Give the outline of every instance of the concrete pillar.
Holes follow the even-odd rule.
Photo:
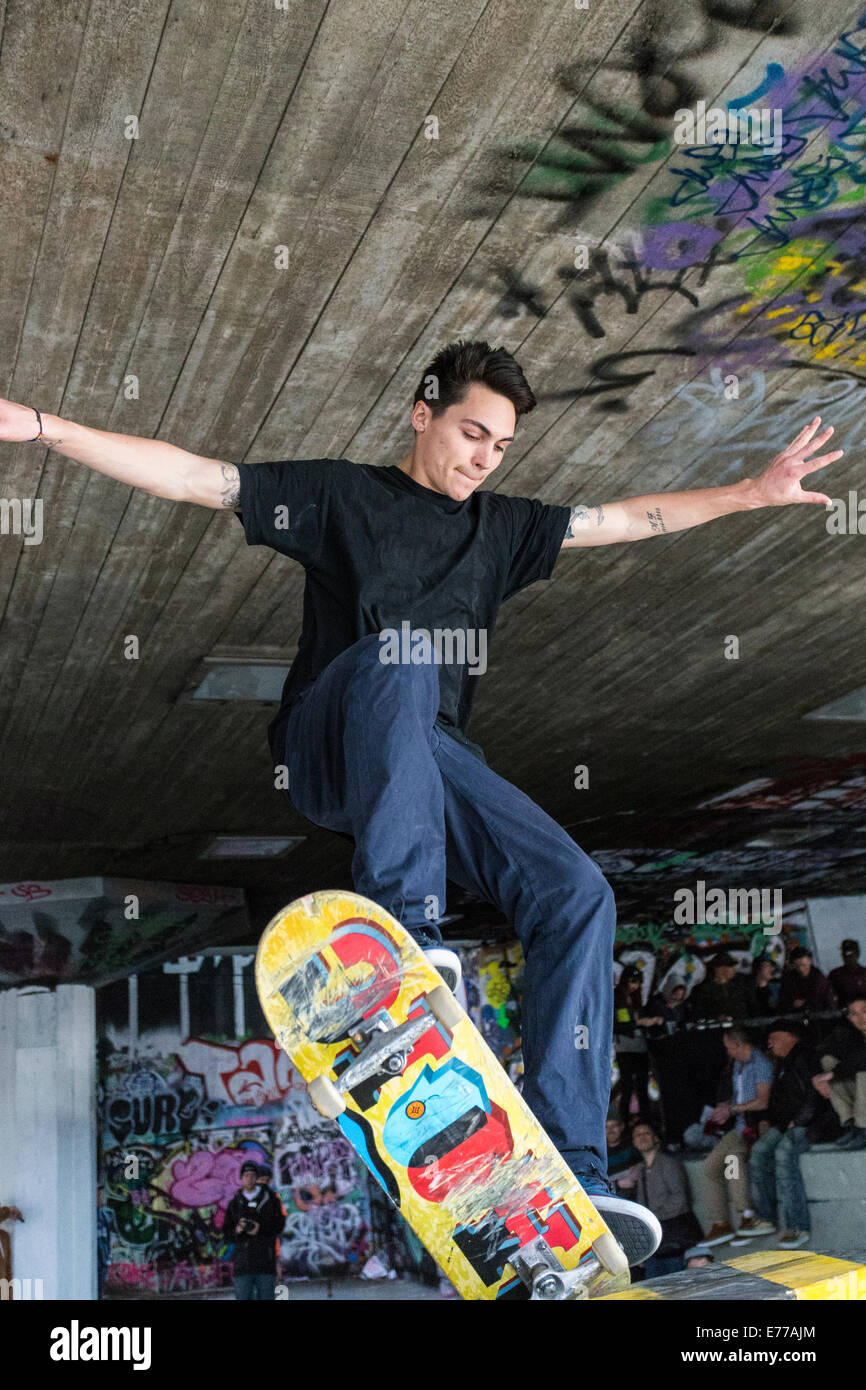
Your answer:
[[[13,1275],[18,1280],[31,1280],[31,1297],[40,1292],[45,1299],[84,1300],[96,1298],[96,1050],[94,990],[82,985],[61,985],[55,990],[27,987],[0,992],[0,1205],[19,1206],[25,1221],[12,1227]]]

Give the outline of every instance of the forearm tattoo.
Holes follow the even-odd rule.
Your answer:
[[[221,469],[223,480],[223,486],[221,492],[221,503],[224,508],[237,508],[240,504],[240,482],[239,471],[236,465],[222,464]]]
[[[667,529],[664,522],[660,508],[658,506],[654,512],[648,510],[646,514],[653,532],[659,534],[666,533]]]
[[[573,538],[577,532],[591,528],[593,525],[600,526],[604,520],[604,511],[601,505],[590,507],[581,504],[571,508],[571,514],[567,530],[565,534],[565,539]]]

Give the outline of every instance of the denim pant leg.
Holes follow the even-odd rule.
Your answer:
[[[749,1166],[753,1204],[759,1216],[763,1219],[775,1223],[777,1218],[776,1159],[776,1149],[783,1139],[783,1133],[775,1128],[771,1128],[755,1142],[749,1157]]]
[[[355,890],[383,906],[425,946],[443,940],[437,924],[445,909],[445,836],[442,780],[433,757],[434,726],[439,704],[438,666],[432,661],[420,664],[382,664],[379,634],[369,634],[334,659],[292,709],[287,729],[286,750],[290,800],[301,814],[318,826],[353,836],[355,843],[352,873]]]
[[[250,1276],[253,1282],[253,1290],[252,1297],[258,1301],[274,1301],[275,1294],[276,1278],[275,1274],[257,1274]]]
[[[786,1131],[776,1150],[776,1182],[780,1214],[788,1229],[809,1232],[811,1225],[807,1197],[800,1164],[800,1156],[810,1147],[805,1127],[796,1126]]]
[[[436,762],[444,785],[448,877],[496,906],[517,933],[524,955],[522,1026],[525,1100],[575,1173],[606,1175],[605,1119],[609,1102],[615,912],[613,893],[599,869],[560,826],[524,794],[482,763],[458,742],[437,730]]]
[[[237,1301],[250,1301],[254,1299],[253,1282],[255,1276],[248,1274],[236,1274],[233,1279],[235,1296]]]

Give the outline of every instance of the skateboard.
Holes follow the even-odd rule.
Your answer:
[[[312,893],[293,902],[273,918],[263,933],[256,956],[256,984],[262,1008],[277,1041],[305,1082],[314,1107],[337,1125],[441,1269],[465,1299],[500,1300],[582,1299],[625,1290],[630,1281],[626,1256],[468,1016],[409,933],[379,905],[360,895],[337,890]]]

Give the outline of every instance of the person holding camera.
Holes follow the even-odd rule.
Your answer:
[[[226,1210],[223,1232],[226,1241],[234,1241],[233,1268],[235,1296],[238,1301],[259,1300],[274,1301],[276,1280],[276,1240],[285,1225],[285,1215],[279,1197],[267,1184],[265,1171],[251,1159],[241,1165],[241,1187],[232,1198]]]

